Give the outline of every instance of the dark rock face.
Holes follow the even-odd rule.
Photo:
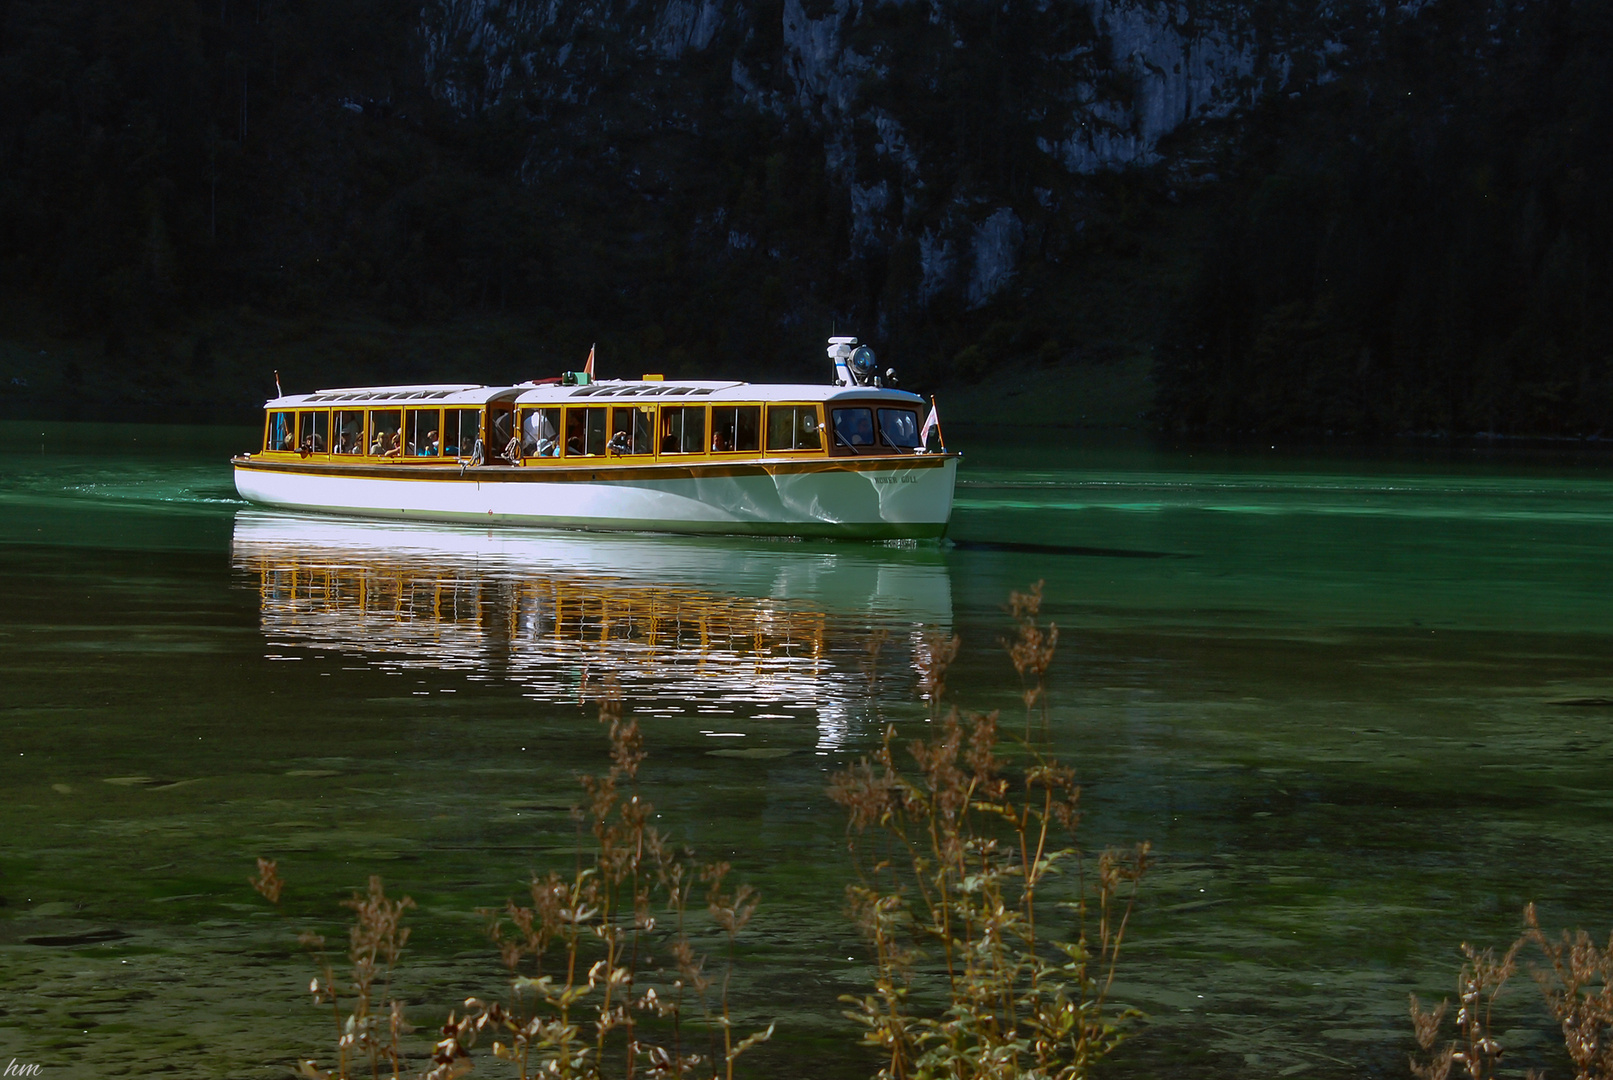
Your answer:
[[[572,364],[596,341],[621,370],[821,378],[821,339],[839,331],[874,340],[914,386],[981,381],[1009,364],[1028,378],[1101,375],[1131,420],[1151,392],[1160,425],[1188,433],[1431,432],[1580,435],[1613,430],[1613,219],[1598,196],[1613,179],[1613,0],[1238,3],[1222,0],[426,0],[268,0],[200,5],[169,0],[13,0],[0,24],[0,291],[15,319],[96,344],[84,382],[170,400],[175,370],[195,382],[240,371],[240,329],[262,313],[264,339],[312,340],[342,319],[342,378],[389,382],[454,374],[494,380]],[[38,345],[0,357],[2,403],[72,397],[77,380],[31,359]]]
[[[423,12],[423,63],[430,91],[463,117],[519,103],[532,115],[531,143],[521,166],[524,176],[539,178],[552,145],[544,130],[553,119],[591,105],[602,127],[637,103],[663,102],[656,123],[694,135],[715,119],[710,109],[678,107],[692,97],[725,110],[754,110],[787,128],[806,129],[821,144],[822,167],[847,204],[839,242],[853,256],[882,257],[901,245],[913,278],[905,300],[921,307],[948,293],[977,309],[1013,281],[1032,220],[1056,208],[1084,176],[1171,159],[1160,143],[1187,123],[1231,116],[1262,97],[1325,79],[1346,51],[1342,5],[1284,10],[1280,19],[1238,3],[1179,4],[1140,0],[990,4],[941,0],[863,3],[856,0],[547,0],[431,0]],[[729,246],[743,251],[759,241],[742,221],[728,230]]]

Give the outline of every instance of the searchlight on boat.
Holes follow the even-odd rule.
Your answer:
[[[898,383],[893,369],[887,369],[882,375],[879,370],[877,358],[873,349],[866,345],[860,345],[856,337],[833,337],[829,339],[828,355],[833,365],[835,385],[846,387],[872,387],[876,388],[895,387]]]

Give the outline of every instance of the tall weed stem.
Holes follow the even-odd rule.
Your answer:
[[[1057,627],[1039,627],[1040,582],[1027,593],[1012,593],[1009,609],[1019,629],[1009,651],[1022,682],[1027,734],[1011,754],[1002,753],[998,713],[961,715],[955,707],[943,708],[947,669],[958,653],[957,638],[927,637],[919,654],[920,686],[936,725],[931,739],[910,742],[911,771],[898,766],[895,725],[887,725],[878,750],[831,778],[830,796],[845,809],[857,879],[847,890],[851,910],[874,952],[873,991],[840,999],[881,1056],[880,1078],[1002,1078],[1032,1076],[1079,1080],[1121,1043],[1134,1010],[1115,1007],[1110,997],[1125,933],[1150,856],[1148,844],[1100,853],[1095,880],[1054,904],[1044,896],[1045,885],[1068,865],[1082,866],[1083,854],[1075,844],[1080,794],[1073,772],[1030,738],[1039,707],[1044,738],[1050,726],[1044,681],[1057,643]],[[1045,933],[1050,908],[1066,912],[1067,937]]]

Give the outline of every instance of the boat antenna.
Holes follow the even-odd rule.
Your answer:
[[[277,396],[284,396],[283,391],[281,388],[278,370],[274,368],[273,373],[274,381],[276,386]]]

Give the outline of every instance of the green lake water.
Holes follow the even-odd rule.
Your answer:
[[[1460,942],[1508,943],[1531,899],[1547,925],[1609,929],[1613,872],[1613,472],[1604,456],[1439,448],[1378,453],[1219,452],[958,437],[965,454],[950,542],[914,547],[405,528],[263,513],[237,500],[226,461],[250,431],[6,423],[0,439],[0,1058],[41,1064],[45,1076],[278,1077],[296,1055],[330,1060],[327,1022],[305,995],[311,970],[293,943],[301,926],[341,934],[340,900],[376,872],[419,904],[398,986],[423,1028],[468,994],[498,995],[501,969],[475,911],[519,896],[531,870],[571,865],[576,773],[604,769],[603,736],[587,696],[614,678],[647,735],[646,790],[666,830],[762,890],[763,906],[742,939],[733,999],[742,1028],[779,1021],[777,1038],[741,1064],[751,1077],[854,1077],[874,1070],[836,998],[868,986],[868,955],[843,911],[848,864],[841,816],[824,795],[829,774],[875,746],[882,721],[924,734],[912,659],[924,627],[951,629],[964,643],[949,685],[960,706],[1016,711],[1018,684],[1002,648],[1007,591],[1041,580],[1061,641],[1051,676],[1052,742],[1084,781],[1085,845],[1152,841],[1159,862],[1145,883],[1117,993],[1149,1017],[1106,1072],[1129,1077],[1405,1076],[1407,992],[1438,999],[1453,990]],[[1502,1010],[1515,1061],[1552,1060],[1534,992],[1521,984]],[[280,860],[292,922],[280,921],[245,882],[259,854]],[[885,640],[871,672],[867,642]]]

